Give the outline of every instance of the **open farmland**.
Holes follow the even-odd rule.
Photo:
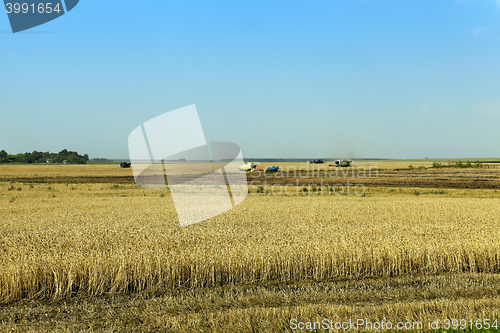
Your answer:
[[[401,170],[388,165],[371,177],[330,177],[323,171],[310,175],[275,174],[271,177],[261,174],[248,174],[251,192],[245,201],[229,212],[185,228],[180,228],[169,191],[139,189],[134,183],[131,170],[111,165],[54,166],[44,165],[0,166],[0,330],[92,330],[99,331],[150,330],[224,332],[284,332],[293,318],[309,322],[321,318],[336,320],[367,318],[371,320],[421,320],[452,318],[493,318],[500,314],[500,203],[499,168],[493,163],[490,168]],[[322,192],[311,193],[310,184],[318,184],[321,179],[327,184],[351,182],[366,185],[363,196]],[[274,191],[273,184],[281,185],[292,183],[287,193]]]

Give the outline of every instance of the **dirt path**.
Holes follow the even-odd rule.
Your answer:
[[[500,169],[457,169],[415,170],[382,170],[370,175],[367,170],[364,174],[355,169],[349,169],[331,170],[326,171],[306,172],[265,174],[261,172],[255,172],[247,173],[248,183],[254,185],[303,185],[312,184],[333,186],[337,184],[345,185],[350,184],[354,185],[359,184],[370,186],[409,187],[444,188],[485,189],[500,189]],[[7,182],[38,183],[68,183],[72,184],[85,183],[134,183],[134,176],[90,176],[70,177],[66,176],[54,177],[39,177],[8,177],[0,178],[0,181]]]

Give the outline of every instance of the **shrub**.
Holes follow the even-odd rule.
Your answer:
[[[435,168],[441,168],[445,166],[441,165],[443,164],[438,162],[433,162],[432,167]]]

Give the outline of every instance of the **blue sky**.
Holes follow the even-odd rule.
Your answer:
[[[71,12],[51,22],[24,32],[12,34],[6,13],[0,16],[0,148],[9,152],[74,150],[95,157],[128,158],[127,138],[133,129],[144,122],[165,112],[196,103],[207,140],[239,143],[245,157],[296,157],[447,158],[500,157],[500,0],[452,1],[277,1],[166,1],[82,0]]]

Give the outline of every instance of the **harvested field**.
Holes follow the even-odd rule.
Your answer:
[[[64,169],[49,169],[45,166],[23,166],[16,174],[9,166],[0,168],[0,324],[0,328],[6,330],[45,330],[62,329],[66,323],[75,330],[85,329],[85,319],[96,330],[146,330],[244,332],[250,329],[265,332],[284,331],[291,319],[311,320],[326,317],[339,320],[364,316],[371,319],[404,320],[462,317],[481,318],[499,315],[500,267],[500,195],[494,186],[481,188],[433,187],[432,177],[457,182],[484,178],[493,184],[497,183],[499,168],[381,171],[375,180],[393,181],[386,185],[362,179],[367,188],[365,196],[355,196],[252,193],[233,210],[203,222],[181,229],[168,191],[139,189],[134,183],[71,182],[67,179],[94,179],[129,177],[130,170],[94,165],[75,167],[76,176]],[[254,178],[279,182],[281,178],[275,173],[272,178]],[[418,179],[428,180],[419,187],[412,187]],[[322,178],[318,177],[303,178],[306,183]],[[38,178],[48,182],[32,182]]]
[[[369,186],[409,187],[464,189],[500,189],[500,166],[493,166],[467,169],[453,168],[412,170],[387,168],[380,168],[375,165],[364,164],[358,163],[362,165],[349,168],[331,168],[327,164],[313,165],[305,163],[285,163],[281,168],[283,172],[268,174],[264,172],[251,172],[247,173],[249,184],[257,186],[262,185],[312,184],[319,185],[352,184],[361,184]],[[77,184],[82,183],[103,183],[134,184],[134,178],[131,169],[120,169],[115,163],[105,165],[67,165],[55,167],[51,165],[31,166],[27,165],[15,166],[1,166],[0,171],[0,182],[45,183]],[[386,164],[391,162],[380,162]]]

